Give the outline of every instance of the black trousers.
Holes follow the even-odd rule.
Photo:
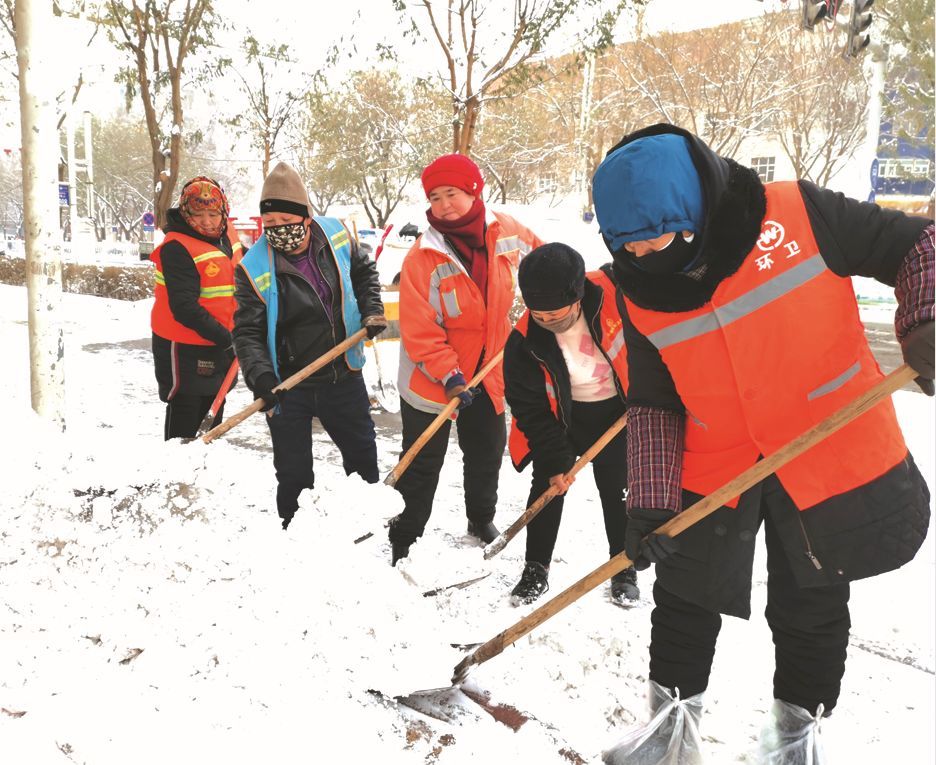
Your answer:
[[[506,443],[505,414],[496,414],[493,404],[483,386],[479,386],[477,394],[471,404],[458,412],[456,423],[459,446],[463,454],[464,497],[467,517],[471,522],[484,523],[492,520],[496,510],[498,478]],[[396,484],[396,489],[402,494],[405,505],[403,512],[391,523],[389,535],[391,541],[398,544],[409,545],[422,535],[431,514],[432,506],[447,448],[451,425],[450,421],[442,425],[422,449]],[[401,456],[406,452],[435,418],[435,414],[423,412],[401,400],[403,435]]]
[[[623,550],[627,522],[625,499],[627,480],[626,428],[613,438],[591,463],[602,507],[610,558]],[[625,411],[625,407],[618,397],[594,403],[573,401],[568,436],[575,448],[577,457],[583,454]],[[553,498],[526,526],[526,560],[537,562],[548,568],[557,539],[565,497],[561,495]],[[533,463],[533,477],[527,507],[549,487],[549,477],[538,464],[534,454]]]
[[[369,397],[361,374],[353,373],[342,377],[338,382],[300,386],[285,392],[278,413],[267,419],[272,439],[277,482],[277,509],[281,518],[292,518],[298,507],[298,498],[304,488],[314,488],[311,420],[316,417],[341,453],[346,474],[357,473],[368,483],[376,483],[379,479],[374,425],[370,415]]]
[[[769,512],[764,512],[765,503],[770,502],[772,492],[782,491],[775,479],[766,479],[761,505],[767,551],[767,603],[765,614],[775,645],[774,697],[800,706],[814,713],[821,702],[827,712],[836,706],[844,673],[850,623],[848,604],[850,589],[847,583],[824,587],[800,588],[796,582],[785,551]],[[670,689],[679,687],[682,699],[701,692],[707,687],[722,617],[670,593],[657,582],[654,588],[655,607],[651,617],[650,678]]]
[[[209,410],[216,394],[205,396],[178,394],[167,403],[164,430],[164,440],[175,438],[194,438],[197,434],[198,427]],[[224,408],[223,403],[213,422],[212,427],[222,421]]]

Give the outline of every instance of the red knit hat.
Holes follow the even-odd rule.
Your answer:
[[[427,197],[434,188],[441,186],[452,186],[460,189],[476,197],[480,196],[484,183],[479,168],[469,157],[459,154],[448,154],[438,158],[426,167],[421,176],[422,183]]]

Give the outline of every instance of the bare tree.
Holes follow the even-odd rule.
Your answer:
[[[675,124],[703,137],[716,152],[725,156],[733,156],[746,138],[769,131],[773,122],[784,108],[790,83],[778,65],[778,52],[787,47],[793,34],[801,35],[792,13],[767,14],[754,20],[683,32],[666,32],[650,36],[638,25],[638,39],[611,52],[606,63],[632,94],[640,96],[644,111],[653,113],[655,120]]]
[[[774,65],[781,79],[780,89],[785,93],[784,108],[775,115],[772,126],[793,166],[796,176],[823,186],[853,157],[865,138],[865,118],[869,95],[868,81],[863,68],[842,57],[840,44],[832,34],[792,35],[785,47],[773,51]]]
[[[575,151],[570,151],[576,140],[577,79],[565,69],[565,62],[551,62],[558,74],[542,81],[531,89],[517,96],[498,98],[495,91],[489,101],[477,132],[477,147],[473,156],[483,170],[491,195],[503,205],[510,199],[527,204],[544,192],[556,196],[567,193],[574,173]]]
[[[106,21],[111,39],[130,56],[132,63],[123,69],[119,78],[125,85],[128,104],[138,92],[142,103],[150,141],[154,206],[157,223],[160,227],[164,225],[178,179],[183,147],[183,132],[184,122],[182,88],[186,59],[205,43],[203,32],[215,19],[211,0],[184,0],[184,4],[169,0],[108,0]],[[167,131],[161,119],[165,111],[171,123]]]
[[[348,114],[345,95],[338,93],[315,91],[306,95],[295,115],[288,124],[289,153],[298,172],[307,184],[311,203],[316,214],[324,215],[332,204],[343,202],[353,196],[355,176],[352,164],[349,160],[358,147],[349,146],[345,132],[348,121]]]
[[[355,178],[355,197],[363,206],[372,226],[383,226],[404,196],[407,186],[417,179],[422,169],[437,152],[436,148],[447,126],[437,118],[438,94],[422,83],[405,83],[397,73],[375,70],[355,74],[350,81],[351,118],[347,119],[344,134],[351,153],[346,160]]]
[[[410,24],[407,34],[423,38],[417,18],[427,20],[432,37],[442,54],[444,66],[437,76],[451,98],[452,151],[465,154],[470,153],[483,106],[496,84],[503,96],[510,87],[515,95],[534,84],[546,45],[574,27],[580,32],[574,45],[569,39],[566,44],[582,52],[603,48],[610,44],[612,29],[629,0],[420,0],[411,4],[413,10],[402,0],[393,0],[397,10],[408,14]],[[632,5],[643,0],[630,0]]]
[[[886,90],[889,95],[884,104],[884,117],[892,125],[893,134],[913,144],[928,146],[932,157],[936,135],[934,124],[934,105],[936,101],[936,83],[934,69],[934,39],[933,32],[934,0],[903,0],[899,3],[886,4],[879,10],[875,8],[875,15],[882,19],[881,34],[890,45],[887,59]]]
[[[297,106],[308,90],[306,78],[291,71],[287,45],[262,45],[254,36],[249,36],[243,41],[244,66],[233,65],[233,70],[241,82],[241,90],[246,97],[246,106],[233,118],[224,121],[240,136],[248,136],[253,147],[262,153],[262,167],[263,179],[269,174],[271,158],[275,156],[277,144]],[[283,88],[284,82],[294,86],[290,88]]]

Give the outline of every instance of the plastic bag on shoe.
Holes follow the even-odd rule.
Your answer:
[[[775,698],[774,703],[762,732],[756,762],[760,765],[825,765],[826,760],[821,743],[820,732],[820,723],[824,710],[820,703],[815,716],[803,707]]]
[[[668,690],[654,681],[650,681],[650,707],[654,715],[646,724],[632,730],[612,748],[602,753],[602,762],[608,765],[699,765],[703,762],[699,727],[703,705],[703,694],[697,694],[684,700],[672,695]]]

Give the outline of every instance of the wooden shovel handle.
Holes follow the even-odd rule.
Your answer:
[[[490,559],[500,552],[558,493],[558,489],[550,486],[516,519],[514,523],[484,548],[483,559]],[[626,426],[627,418],[626,412],[578,459],[567,474],[573,477],[596,457],[609,442]]]
[[[209,410],[209,414],[213,419],[216,415],[225,399],[237,374],[239,367],[239,361],[235,358],[232,363],[222,382],[222,384]]]
[[[677,535],[760,481],[813,446],[866,412],[916,377],[917,373],[907,365],[902,365],[870,389],[770,455],[759,461],[723,486],[679,514],[656,530],[656,534]],[[481,664],[498,655],[505,649],[607,579],[631,566],[633,562],[622,552],[615,556],[513,625],[479,647],[455,667],[453,685],[463,681],[470,666]]]
[[[289,390],[303,380],[344,353],[366,337],[367,331],[362,328],[308,365],[292,375],[274,388],[274,392]],[[207,444],[224,434],[256,412],[263,408],[264,402],[262,398],[257,398],[249,405],[211,430],[203,436],[202,441]]]
[[[441,426],[445,422],[450,418],[460,402],[459,398],[455,397],[450,400],[436,417],[413,444],[390,473],[384,478],[384,484],[393,487],[421,450]],[[488,361],[467,384],[466,388],[472,388],[478,385],[490,371],[500,363],[503,355],[502,349]]]

